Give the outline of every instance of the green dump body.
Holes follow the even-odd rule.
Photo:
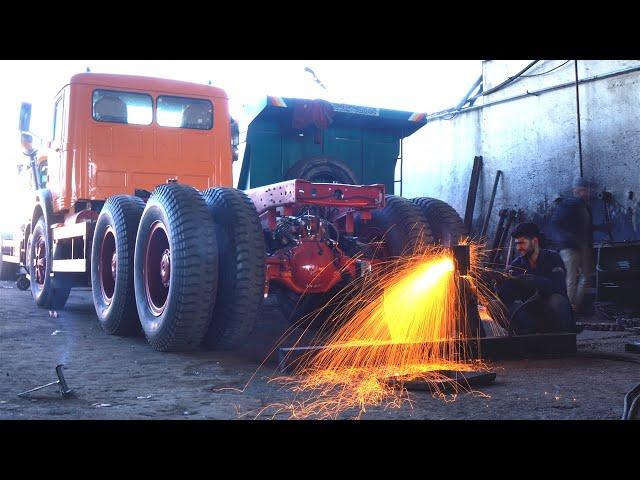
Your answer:
[[[301,107],[300,101],[308,104],[319,101],[269,96],[249,112],[251,120],[246,133],[246,142],[238,185],[240,189],[248,189],[279,182],[285,179],[287,172],[296,162],[310,157],[329,156],[346,163],[354,172],[360,184],[384,183],[387,193],[393,194],[396,163],[399,157],[401,140],[415,132],[426,123],[426,114],[394,110],[324,102],[332,111],[333,118],[326,128],[320,130],[313,124],[305,128],[293,128],[295,106]]]

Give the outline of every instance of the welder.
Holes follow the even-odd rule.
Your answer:
[[[536,224],[532,223],[520,223],[512,233],[514,243],[519,254],[508,267],[498,289],[498,294],[503,304],[505,318],[510,319],[506,326],[514,334],[527,334],[551,332],[575,332],[575,322],[566,290],[566,271],[562,258],[554,251],[541,248],[540,244],[542,236]]]

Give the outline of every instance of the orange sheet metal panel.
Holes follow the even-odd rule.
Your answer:
[[[75,75],[66,89],[65,140],[61,149],[57,177],[50,182],[54,195],[54,207],[56,211],[67,210],[78,200],[104,200],[115,194],[133,194],[136,189],[151,190],[171,177],[202,190],[214,186],[232,186],[232,158],[227,94],[221,89],[210,86],[146,77],[86,73]],[[92,115],[92,96],[95,89],[113,90],[147,94],[152,97],[154,115],[150,125],[138,125],[95,121]],[[155,118],[157,96],[166,95],[209,100],[213,105],[213,129],[203,130],[159,126]]]

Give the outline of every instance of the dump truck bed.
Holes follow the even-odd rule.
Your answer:
[[[302,99],[268,96],[262,102],[247,109],[249,123],[238,188],[244,189],[253,188],[279,182],[286,178],[287,171],[300,160],[316,156],[330,156],[347,164],[355,173],[360,184],[384,183],[387,193],[394,193],[394,178],[396,162],[400,152],[400,140],[412,134],[426,123],[426,114],[420,113]],[[304,108],[315,109],[309,116],[310,123],[304,127]],[[315,124],[324,122],[327,128],[318,128]]]

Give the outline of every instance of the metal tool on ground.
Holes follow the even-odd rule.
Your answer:
[[[489,221],[491,217],[491,214],[496,194],[499,181],[502,175],[502,170],[497,170],[496,175],[488,208],[482,228],[480,234],[481,238],[485,236],[488,228]]]
[[[464,218],[464,223],[469,233],[471,233],[472,229],[473,212],[475,207],[476,197],[482,166],[483,156],[475,156],[470,182]]]
[[[62,364],[58,364],[55,369],[58,380],[49,383],[44,385],[39,386],[29,390],[19,393],[18,396],[23,396],[38,390],[40,390],[50,386],[57,385],[59,386],[61,395],[64,397],[68,397],[73,394],[73,390],[70,389],[67,384],[63,373],[64,365]]]

